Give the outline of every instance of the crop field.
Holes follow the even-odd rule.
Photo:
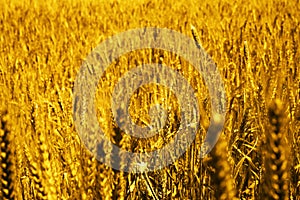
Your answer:
[[[47,199],[89,199],[225,199],[284,199],[300,200],[300,1],[274,0],[202,0],[127,0],[103,0],[99,1],[59,0],[44,1],[36,0],[0,0],[0,199],[34,200]],[[226,111],[225,122],[216,144],[208,154],[201,158],[201,148],[213,115],[212,101],[205,79],[184,56],[162,49],[146,48],[132,51],[122,55],[112,62],[99,79],[95,96],[95,106],[97,122],[111,143],[126,151],[146,155],[152,151],[162,148],[174,139],[183,120],[180,114],[183,104],[175,93],[164,85],[152,83],[143,85],[131,94],[128,111],[133,122],[141,127],[150,127],[153,121],[151,114],[166,118],[164,126],[153,137],[139,138],[128,134],[117,125],[111,107],[114,88],[125,74],[141,65],[156,63],[178,72],[194,89],[199,109],[199,126],[194,140],[181,156],[169,165],[153,170],[137,173],[114,169],[98,159],[93,152],[89,151],[79,134],[74,112],[78,112],[80,116],[85,114],[85,108],[78,108],[74,94],[75,83],[83,63],[89,54],[101,43],[113,36],[128,30],[141,29],[146,27],[165,28],[181,33],[192,40],[196,48],[203,48],[214,62],[222,79],[226,93]],[[97,146],[97,151],[106,151],[105,161],[123,167],[127,161],[121,154],[118,160],[110,145],[104,143]],[[123,99],[123,95],[130,91],[130,79],[117,97]],[[100,139],[93,134],[86,133],[91,144]],[[164,115],[151,108],[158,104],[165,110]],[[179,80],[169,79],[168,83],[172,84]],[[85,90],[82,94],[90,94],[89,87]],[[85,120],[89,121],[93,118],[88,116]]]

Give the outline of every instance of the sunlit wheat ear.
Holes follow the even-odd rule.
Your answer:
[[[52,172],[51,171],[51,166],[49,158],[49,150],[48,145],[47,145],[45,136],[41,134],[39,137],[39,147],[38,149],[41,156],[41,166],[43,182],[44,190],[46,191],[48,200],[55,199],[56,199],[56,190],[54,176]]]
[[[41,175],[38,164],[32,156],[29,151],[29,149],[27,145],[25,145],[24,148],[24,154],[26,159],[27,159],[29,167],[29,171],[31,176],[33,180],[34,185],[32,195],[34,198],[41,199],[47,199],[47,195],[43,187],[42,181],[41,179]]]
[[[26,166],[23,171],[22,176],[21,175],[20,179],[22,190],[22,199],[27,200],[27,199],[31,199],[30,196],[30,182],[28,169]]]
[[[289,145],[286,141],[284,136],[287,130],[286,128],[288,124],[285,113],[284,104],[280,100],[276,99],[270,104],[268,113],[269,119],[269,124],[266,128],[266,135],[265,156],[264,163],[265,169],[263,185],[263,195],[264,199],[289,199],[289,161],[288,154],[289,150]]]
[[[231,167],[229,163],[227,155],[228,155],[228,146],[226,140],[220,136],[220,138],[218,142],[212,151],[211,154],[212,157],[211,164],[215,169],[215,173],[212,175],[212,179],[214,187],[215,187],[215,195],[216,199],[221,199],[225,200],[230,199],[236,199],[236,191],[233,178],[231,176]]]
[[[84,188],[87,196],[87,199],[92,199],[95,194],[95,190],[94,190],[96,182],[97,164],[96,158],[91,156],[85,155],[84,161],[85,159],[86,164],[85,168],[86,172],[85,174],[86,174],[84,181],[87,183],[83,184],[87,186]]]
[[[196,46],[200,49],[202,49],[202,45],[201,44],[199,35],[197,30],[192,24],[191,26],[191,30]]]
[[[1,163],[0,172],[1,177],[0,175],[1,180],[0,185],[0,198],[4,200],[10,200],[15,198],[14,191],[14,186],[13,182],[14,180],[13,161],[13,155],[11,143],[11,131],[10,126],[8,122],[8,116],[5,112],[5,114],[1,116],[0,133],[0,165]]]

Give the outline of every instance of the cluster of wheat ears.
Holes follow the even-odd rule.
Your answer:
[[[170,199],[300,199],[300,40],[300,0],[291,1],[281,0],[271,2],[267,0],[214,0],[205,2],[192,0],[186,1],[167,0],[111,1],[40,1],[30,0],[23,1],[5,0],[0,2],[0,188],[0,199]],[[111,142],[128,151],[143,153],[160,148],[172,140],[180,123],[180,105],[173,93],[164,86],[152,84],[145,85],[138,89],[131,100],[129,111],[133,121],[141,126],[147,125],[150,121],[148,113],[149,106],[159,103],[166,109],[168,119],[164,128],[154,137],[146,139],[138,139],[124,133],[112,119],[110,100],[113,88],[123,74],[138,65],[148,63],[160,63],[175,69],[195,88],[200,110],[200,127],[194,142],[176,162],[162,169],[144,173],[127,173],[115,170],[97,161],[83,145],[75,129],[72,110],[72,100],[74,81],[84,59],[97,45],[108,37],[130,29],[150,26],[172,29],[195,39],[195,45],[203,47],[215,62],[224,82],[227,95],[227,110],[225,126],[216,145],[206,157],[200,159],[198,155],[209,124],[211,106],[209,94],[202,77],[190,64],[179,55],[159,49],[145,49],[128,53],[115,60],[100,79],[95,102],[99,124]],[[106,159],[116,162],[110,155],[106,155]],[[125,160],[118,160],[120,166]]]

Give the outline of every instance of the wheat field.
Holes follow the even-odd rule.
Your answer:
[[[285,0],[272,1],[264,0],[213,0],[209,1],[141,0],[132,1],[110,0],[105,1],[55,0],[45,1],[33,0],[17,1],[1,0],[0,5],[0,138],[0,199],[179,199],[285,199],[300,200],[300,194],[300,27],[300,0],[289,1]],[[99,82],[96,96],[97,118],[100,125],[111,142],[128,151],[135,152],[145,152],[161,148],[173,138],[178,128],[180,106],[173,93],[163,86],[152,84],[145,85],[138,89],[130,103],[129,112],[134,122],[142,126],[149,124],[150,119],[147,112],[151,105],[160,104],[168,110],[168,121],[166,126],[157,136],[147,139],[139,139],[125,134],[117,126],[113,119],[109,104],[113,87],[124,73],[142,63],[163,63],[178,71],[198,91],[196,95],[199,103],[201,120],[195,141],[177,161],[167,167],[144,173],[128,173],[113,169],[100,162],[86,149],[77,133],[74,123],[72,106],[74,82],[84,59],[96,46],[107,38],[124,31],[144,27],[168,28],[179,32],[195,40],[195,45],[201,45],[214,61],[224,82],[227,96],[226,115],[225,124],[216,145],[208,155],[203,158],[197,156],[211,118],[210,97],[204,81],[200,74],[193,71],[193,67],[179,55],[157,49],[144,49],[123,55],[116,61],[112,63]],[[107,154],[106,159],[113,161],[111,156]]]

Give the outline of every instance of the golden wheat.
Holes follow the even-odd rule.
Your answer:
[[[264,198],[269,199],[289,199],[289,178],[290,174],[289,159],[289,155],[288,155],[290,151],[284,134],[286,130],[286,125],[287,121],[285,112],[285,108],[283,104],[280,100],[276,99],[269,107],[269,121],[270,125],[267,129],[266,134],[266,147],[265,160],[264,164],[265,166],[264,189]]]
[[[11,126],[9,121],[9,117],[7,113],[7,111],[0,113],[1,118],[0,137],[0,156],[1,166],[0,170],[1,176],[1,183],[0,181],[1,188],[0,193],[0,197],[5,200],[14,199],[16,195],[14,193],[15,176],[13,153],[12,143]]]
[[[0,2],[0,110],[7,110],[7,114],[1,111],[0,148],[0,199],[7,199],[209,199],[299,199],[300,189],[300,132],[299,114],[300,110],[300,70],[299,66],[300,57],[299,44],[300,38],[299,1],[288,1],[246,0],[242,1],[216,0],[200,3],[195,0],[181,1],[169,0],[161,1],[139,0],[135,2],[115,0],[104,1],[56,0],[45,1],[31,0],[27,1],[5,0]],[[126,134],[115,122],[111,110],[111,99],[114,86],[125,73],[142,64],[157,63],[168,66],[182,75],[195,90],[195,95],[199,103],[200,126],[195,141],[177,161],[163,169],[141,174],[133,174],[115,170],[99,162],[87,151],[79,137],[74,123],[72,107],[73,89],[76,76],[84,59],[97,45],[109,37],[126,30],[148,26],[173,29],[190,37],[198,48],[204,48],[214,61],[224,81],[228,101],[225,125],[220,139],[211,154],[201,159],[197,157],[209,126],[211,108],[209,91],[201,74],[181,55],[159,49],[142,49],[128,53],[113,61],[100,79],[95,100],[98,123],[112,143],[130,152],[145,153],[161,148],[175,137],[180,124],[180,105],[175,94],[166,87],[153,84],[144,85],[133,94],[129,108],[129,112],[134,123],[145,127],[150,124],[149,108],[155,104],[160,104],[168,112],[166,125],[155,137],[147,139],[139,139]],[[109,153],[104,159],[122,167],[127,160],[115,160]],[[105,143],[96,145],[94,151],[104,148],[110,153],[112,146]],[[96,135],[90,134],[89,143],[97,140]]]

